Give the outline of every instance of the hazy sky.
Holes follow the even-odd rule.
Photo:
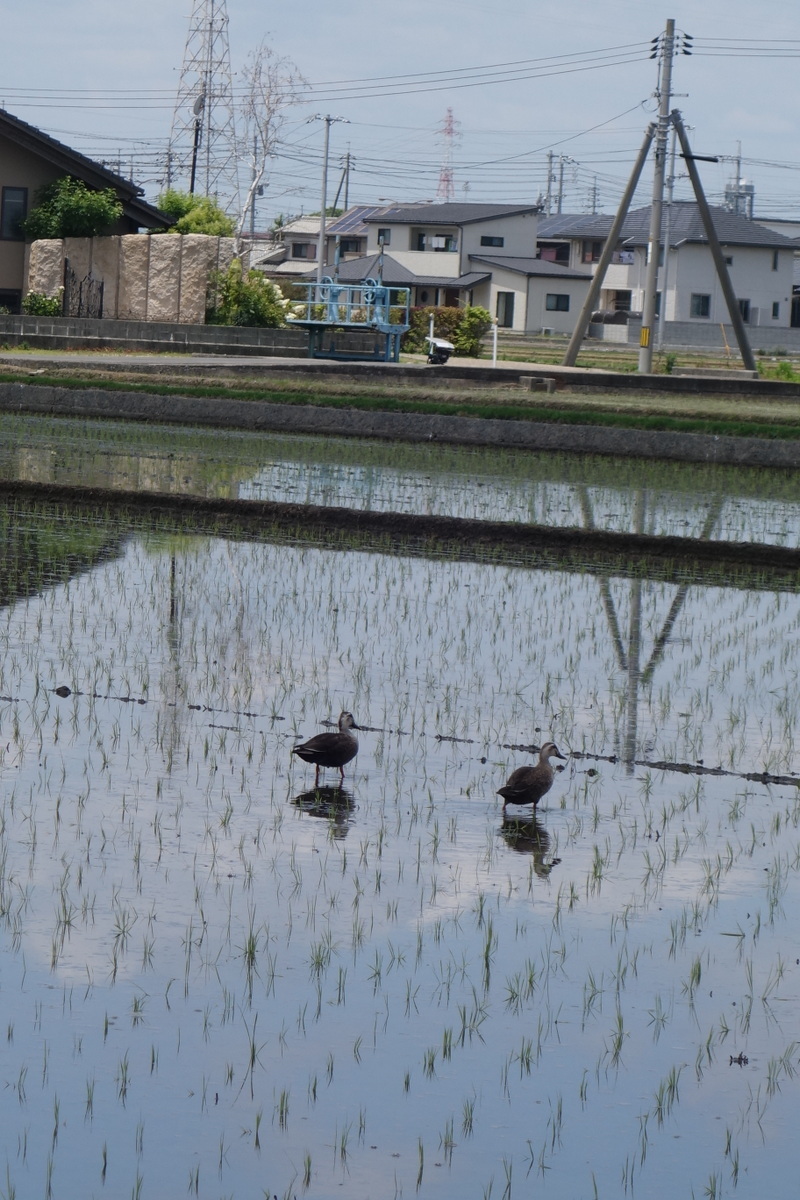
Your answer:
[[[531,202],[546,188],[547,153],[552,150],[563,185],[563,211],[614,211],[654,108],[659,65],[649,59],[650,42],[672,17],[678,30],[694,36],[694,54],[674,59],[673,89],[697,153],[727,156],[729,160],[701,167],[709,198],[721,198],[741,142],[742,175],[755,185],[757,216],[800,217],[800,100],[796,83],[800,58],[800,5],[797,0],[676,0],[665,7],[646,0],[499,0],[493,5],[464,0],[379,5],[361,0],[270,5],[260,0],[227,0],[232,81],[248,54],[265,36],[278,54],[292,59],[309,84],[306,104],[289,112],[280,156],[271,170],[257,219],[265,227],[278,212],[292,214],[319,208],[323,124],[307,120],[317,112],[347,119],[331,126],[329,202],[339,182],[341,157],[349,149],[355,162],[350,184],[350,202],[434,199],[449,143],[456,199]],[[6,9],[0,61],[0,105],[92,157],[120,165],[155,197],[164,178],[167,147],[193,0],[30,0]],[[457,136],[450,144],[441,134],[448,108],[452,108]],[[650,193],[645,179],[636,202],[648,203]],[[676,194],[689,195],[684,182]]]

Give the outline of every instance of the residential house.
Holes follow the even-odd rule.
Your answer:
[[[345,283],[379,276],[387,286],[408,288],[414,306],[482,305],[495,315],[501,327],[519,331],[544,329],[567,330],[587,291],[589,272],[536,261],[536,246],[539,206],[448,202],[433,204],[391,205],[360,218],[367,231],[366,252],[361,258],[340,260],[337,276]]]
[[[288,282],[302,280],[316,275],[320,224],[319,215],[297,217],[290,220],[276,230],[272,247],[265,251],[256,251],[251,260],[251,266],[261,270],[273,280]]]
[[[792,324],[792,286],[794,247],[792,240],[726,208],[711,207],[714,225],[745,324],[787,329]],[[663,292],[665,322],[718,326],[729,322],[727,308],[696,201],[677,201],[664,208],[657,308],[660,314]],[[639,313],[643,308],[651,210],[649,206],[628,212],[602,284],[598,306],[600,310]],[[571,267],[596,268],[614,219],[608,215],[559,215],[541,219],[539,230],[540,259]]]
[[[25,241],[19,225],[34,204],[37,190],[68,174],[95,189],[113,189],[123,206],[123,216],[108,233],[131,234],[142,228],[154,229],[170,227],[173,220],[143,200],[143,189],[5,111],[0,109],[0,306],[14,314],[20,311],[25,274]]]
[[[275,280],[292,281],[316,276],[320,225],[319,215],[293,218],[274,232],[268,247],[253,240],[251,266],[256,267]],[[358,205],[350,208],[338,218],[330,217],[326,223],[326,239],[325,273],[332,273],[335,263],[363,256],[367,249],[367,227],[364,221],[365,217],[381,211],[382,205]]]

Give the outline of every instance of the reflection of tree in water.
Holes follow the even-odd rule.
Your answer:
[[[118,523],[111,521],[77,519],[70,509],[54,504],[21,501],[0,502],[0,607],[10,605],[19,600],[42,593],[121,555],[128,533],[120,531]]]
[[[294,807],[307,815],[326,820],[330,823],[331,835],[338,840],[346,837],[350,827],[352,815],[355,811],[356,805],[352,794],[344,788],[331,786],[321,786],[301,793],[294,797],[291,802]]]
[[[624,641],[608,578],[604,576],[599,579],[602,600],[619,669],[625,676],[625,708],[622,722],[620,756],[627,765],[628,773],[633,774],[638,726],[638,706],[640,686],[651,682],[655,669],[662,658],[676,621],[686,599],[689,584],[684,583],[676,586],[676,592],[646,664],[642,668],[642,590],[644,581],[640,578],[633,578],[629,580],[630,600],[627,646]],[[648,495],[646,489],[638,489],[635,496],[633,533],[644,535]],[[717,495],[712,502],[698,540],[709,540],[722,510],[723,498]],[[592,530],[596,528],[588,488],[580,484],[578,492],[585,528]]]
[[[504,816],[499,832],[506,843],[512,850],[522,854],[532,855],[534,872],[541,878],[547,878],[554,866],[560,863],[561,859],[556,857],[548,859],[551,843],[551,838],[544,825],[539,821],[534,813],[531,817],[524,818]]]

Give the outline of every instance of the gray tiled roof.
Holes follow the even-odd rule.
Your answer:
[[[503,269],[529,276],[568,278],[590,280],[592,275],[587,271],[580,271],[569,268],[544,260],[527,257],[474,255],[469,255],[470,263],[485,263],[497,269]]]
[[[715,229],[720,243],[727,246],[735,245],[774,248],[790,248],[794,240],[719,206],[710,206]],[[607,214],[567,215],[563,214],[540,219],[538,230],[539,241],[573,238],[592,240],[602,240],[610,233],[613,217]],[[674,201],[670,213],[670,245],[677,246],[688,243],[707,243],[698,205],[695,201]],[[651,205],[629,211],[622,228],[621,244],[632,246],[648,244]]]
[[[521,214],[535,213],[541,210],[537,205],[521,205],[478,203],[445,202],[408,205],[388,206],[373,216],[366,218],[368,223],[409,224],[460,226],[471,223]]]
[[[113,188],[123,206],[124,215],[136,224],[149,228],[169,228],[175,221],[143,199],[143,189],[135,184],[60,142],[4,110],[0,109],[0,135],[34,153],[67,174],[74,176],[95,189]]]
[[[382,276],[384,284],[391,286],[406,286],[451,287],[460,288],[471,287],[488,276],[489,272],[472,272],[462,277],[417,275],[389,255],[384,253]],[[380,254],[376,254],[369,256],[340,262],[338,275],[341,282],[346,283],[360,282],[368,278],[376,278],[379,272],[380,262]],[[328,267],[327,271],[332,272],[332,267]]]

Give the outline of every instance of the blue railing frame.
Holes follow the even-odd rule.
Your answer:
[[[357,284],[345,284],[326,276],[319,282],[297,285],[305,289],[305,299],[299,302],[303,307],[303,313],[286,318],[289,324],[302,326],[309,329],[309,353],[315,357],[334,357],[341,358],[382,357],[388,361],[398,361],[400,340],[409,327],[410,292],[407,288],[389,287],[374,279],[369,279]],[[360,354],[356,352],[337,351],[332,340],[328,352],[323,349],[324,333],[335,329],[378,332],[386,338],[384,353]]]

